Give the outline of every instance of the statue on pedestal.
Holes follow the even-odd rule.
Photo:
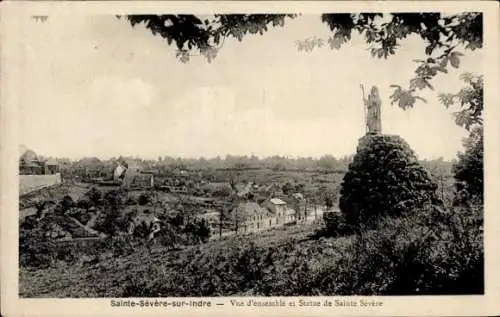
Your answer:
[[[381,133],[381,100],[379,95],[378,88],[375,86],[372,87],[370,93],[366,99],[365,94],[364,86],[362,84],[361,87],[363,94],[364,107],[365,111],[365,115],[367,134],[377,134]]]

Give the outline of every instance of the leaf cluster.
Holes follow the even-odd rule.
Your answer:
[[[181,62],[188,62],[192,55],[191,51],[196,51],[210,62],[216,57],[226,38],[234,38],[241,42],[247,34],[263,34],[268,31],[270,27],[284,26],[286,18],[292,18],[296,15],[288,14],[230,14],[228,15],[218,14],[209,17],[205,17],[193,15],[129,15],[124,18],[133,26],[142,24],[151,31],[153,35],[158,35],[165,39],[169,45],[172,44],[176,46],[177,50],[177,56]]]
[[[483,40],[482,33],[482,13],[469,12],[453,15],[446,15],[439,13],[393,13],[388,16],[381,13],[337,14],[322,14],[322,21],[328,25],[333,34],[328,41],[332,49],[338,49],[344,44],[350,41],[353,31],[357,31],[360,35],[364,36],[365,42],[370,45],[369,49],[373,57],[387,59],[390,55],[395,55],[403,40],[412,35],[418,35],[426,44],[424,51],[425,60],[416,60],[417,65],[414,78],[410,80],[409,86],[405,88],[393,84],[394,91],[390,98],[392,104],[397,104],[401,109],[412,108],[417,100],[426,101],[417,95],[418,91],[427,88],[433,89],[431,81],[438,73],[448,73],[447,67],[459,68],[460,58],[463,54],[457,51],[457,47],[462,46],[467,50],[475,50],[482,47]],[[320,46],[321,41],[307,41],[309,51],[314,46]],[[299,44],[299,50],[304,49]]]
[[[390,56],[395,55],[403,40],[412,35],[418,35],[426,44],[423,54],[427,59],[414,61],[418,63],[415,75],[406,88],[395,84],[393,93],[390,97],[392,103],[404,109],[413,107],[417,100],[426,101],[418,95],[418,91],[427,88],[433,89],[431,81],[438,73],[447,73],[448,64],[457,69],[460,64],[460,57],[464,55],[456,49],[460,46],[472,51],[483,47],[483,15],[478,12],[467,12],[451,15],[431,12],[409,13],[396,13],[386,14],[373,12],[371,13],[329,13],[321,15],[321,19],[329,28],[333,35],[326,39],[315,37],[296,42],[299,51],[309,52],[318,47],[328,46],[332,49],[339,49],[352,39],[353,32],[359,33],[368,45],[370,53],[373,57],[386,59]],[[286,20],[298,16],[293,14],[217,14],[210,17],[191,15],[130,15],[125,17],[131,25],[144,24],[154,35],[158,35],[177,47],[177,57],[183,62],[188,62],[193,50],[204,56],[210,63],[216,57],[226,38],[234,38],[240,41],[248,34],[263,34],[273,27],[284,26]]]
[[[474,75],[469,73],[465,73],[460,76],[466,85],[456,93],[443,93],[439,95],[440,102],[447,108],[453,105],[458,105],[461,109],[454,113],[456,125],[463,127],[469,131],[475,127],[482,126],[483,122],[482,115],[484,107],[483,92],[484,87],[483,76],[481,75]]]

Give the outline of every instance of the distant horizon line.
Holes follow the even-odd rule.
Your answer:
[[[47,155],[39,153],[31,147],[28,147],[22,144],[18,146],[20,151],[19,156],[20,156],[28,150],[33,151],[39,157],[50,158],[74,161],[78,161],[87,158],[96,158],[101,161],[105,161],[122,158],[146,161],[158,161],[159,156],[163,159],[168,158],[178,160],[176,159],[185,160],[198,160],[202,159],[207,160],[212,160],[217,159],[224,160],[229,157],[242,158],[256,158],[259,160],[263,160],[271,158],[280,158],[293,160],[304,159],[320,160],[321,158],[332,157],[339,161],[355,155],[355,153],[340,155],[336,155],[328,153],[318,155],[306,156],[286,154],[258,155],[253,153],[241,154],[228,153],[220,155],[205,156],[201,155],[196,157],[192,156],[175,156],[166,154],[150,155],[143,155],[145,156],[127,154],[111,155],[95,155],[87,154],[89,155],[71,157],[60,155]],[[442,156],[422,157],[415,152],[418,160],[425,160],[430,161],[443,159],[441,160],[451,162],[457,160],[457,156],[460,151],[458,150],[454,157],[448,158]]]
[[[161,157],[162,161],[166,159],[181,160],[193,160],[197,161],[202,160],[225,160],[229,157],[236,158],[255,158],[260,161],[273,158],[277,158],[289,160],[299,160],[303,159],[317,161],[321,160],[323,158],[327,158],[331,157],[337,160],[344,160],[355,155],[355,153],[338,156],[331,154],[324,154],[320,156],[302,156],[282,155],[278,154],[265,156],[242,154],[231,154],[212,156],[200,156],[196,157],[190,156],[181,156],[159,155],[154,158],[150,156],[124,155],[106,156],[92,155],[73,157],[37,154],[38,157],[51,158],[60,160],[79,161],[86,158],[96,158],[101,161],[117,160],[121,158],[126,159],[130,159],[144,161],[152,161],[159,162],[158,158]],[[417,154],[417,158],[420,162],[421,160],[432,161],[441,160],[445,162],[452,162],[458,159],[456,157],[450,158],[446,158],[442,156],[428,157],[421,157]]]

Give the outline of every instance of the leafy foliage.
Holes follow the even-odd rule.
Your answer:
[[[324,212],[323,217],[324,227],[319,230],[316,234],[318,236],[325,236],[329,237],[333,236],[335,237],[340,236],[347,235],[352,233],[352,227],[347,224],[345,216],[343,214],[335,212]]]
[[[373,230],[367,230],[356,236],[355,242],[347,252],[348,256],[342,258],[338,264],[336,274],[330,274],[323,282],[325,287],[345,295],[406,295],[445,294],[484,294],[484,257],[482,223],[482,210],[476,206],[475,208],[447,210],[433,206],[427,206],[404,217],[382,217],[376,223]],[[351,273],[351,278],[346,278]]]
[[[138,198],[138,201],[137,199],[138,204],[143,206],[149,204],[152,200],[152,195],[149,193],[141,193]]]
[[[471,198],[477,199],[481,204],[483,201],[484,186],[483,159],[484,152],[483,133],[483,128],[480,125],[472,130],[469,137],[464,140],[464,144],[465,152],[461,153],[458,153],[458,162],[453,167],[453,171],[454,177],[458,183],[458,191],[465,191],[466,195],[471,195]]]
[[[210,62],[217,56],[218,51],[223,45],[225,38],[235,38],[242,42],[243,37],[249,34],[259,34],[261,35],[269,29],[269,25],[276,26],[284,26],[285,18],[293,18],[295,15],[273,14],[253,14],[247,15],[239,14],[223,15],[217,14],[211,17],[204,17],[192,15],[128,15],[126,18],[132,26],[143,23],[154,35],[158,35],[165,39],[169,45],[174,44],[177,49],[177,57],[183,62],[188,62],[191,50],[196,50]]]
[[[484,107],[483,92],[484,87],[483,76],[466,73],[460,75],[466,86],[456,93],[440,94],[439,99],[447,108],[457,103],[461,110],[454,113],[456,123],[470,132],[469,136],[464,140],[463,145],[466,150],[462,153],[458,153],[458,161],[454,164],[452,172],[457,183],[457,200],[467,200],[471,198],[481,203],[483,202],[483,188],[484,184],[483,167],[484,144],[483,143],[483,120],[482,115]]]
[[[340,49],[342,45],[350,41],[354,30],[364,36],[365,42],[370,45],[370,52],[373,57],[387,59],[390,55],[395,55],[403,40],[413,34],[418,35],[426,44],[424,54],[428,58],[415,61],[418,65],[415,71],[415,77],[411,79],[407,89],[399,85],[392,85],[394,90],[390,101],[403,109],[412,108],[417,100],[427,101],[417,95],[417,91],[427,88],[434,89],[430,81],[439,73],[448,73],[447,66],[458,68],[460,64],[460,57],[464,55],[456,49],[461,45],[467,50],[474,50],[482,47],[482,13],[469,12],[455,15],[444,15],[440,13],[393,13],[389,15],[377,13],[343,14],[322,14],[322,21],[328,25],[334,35],[326,41],[332,49]],[[308,51],[324,45],[325,40],[315,38],[304,42],[298,42],[298,49]]]
[[[484,107],[483,100],[483,94],[484,84],[482,75],[474,75],[469,73],[465,73],[460,76],[466,86],[456,93],[444,93],[439,95],[439,98],[442,104],[447,108],[457,103],[461,109],[461,110],[454,113],[456,124],[470,131],[470,129],[476,126],[482,125],[483,123],[482,115]]]
[[[386,58],[395,55],[403,40],[412,35],[418,35],[426,44],[423,54],[427,59],[416,60],[417,66],[414,77],[407,88],[393,84],[394,91],[390,101],[403,109],[412,108],[417,100],[426,101],[417,95],[418,91],[427,88],[433,89],[431,81],[438,73],[448,73],[447,67],[459,68],[460,58],[464,54],[458,51],[459,46],[472,51],[483,47],[483,15],[475,11],[451,15],[436,13],[393,13],[388,15],[380,13],[331,13],[322,15],[321,19],[330,29],[333,35],[326,39],[315,37],[296,42],[298,50],[308,52],[317,47],[328,46],[332,49],[339,49],[351,40],[353,31],[357,31],[369,46],[369,51],[374,58]],[[209,19],[191,15],[133,15],[125,17],[133,26],[142,23],[155,35],[159,35],[170,44],[175,44],[178,50],[178,58],[183,62],[189,61],[190,50],[198,50],[210,62],[215,58],[225,39],[231,37],[242,41],[247,34],[262,34],[268,31],[270,26],[284,26],[286,18],[295,18],[297,15],[271,14],[253,14],[249,15],[215,15]]]
[[[116,235],[124,229],[123,221],[124,215],[120,212],[120,208],[123,204],[124,200],[123,192],[116,190],[111,190],[106,192],[103,196],[102,200],[103,204],[103,212],[99,214],[96,222],[95,229],[106,234],[111,235]]]
[[[366,135],[361,139],[355,156],[343,180],[339,205],[340,209],[345,216],[348,225],[357,226],[368,225],[382,215],[399,216],[404,214],[409,210],[422,207],[427,203],[440,203],[436,193],[437,185],[418,162],[414,153],[406,142],[400,136],[378,135]]]
[[[376,221],[374,228],[349,237],[309,239],[302,234],[281,236],[284,232],[278,230],[254,238],[240,237],[174,251],[145,254],[143,249],[126,241],[107,239],[100,244],[68,253],[65,261],[75,262],[71,258],[83,253],[100,260],[91,267],[71,268],[73,274],[61,274],[58,290],[59,297],[73,297],[78,296],[95,297],[246,296],[321,296],[344,295],[399,295],[484,294],[484,265],[482,208],[477,207],[448,210],[431,206],[416,210],[404,217],[382,217]],[[62,252],[48,248],[46,253],[20,253],[21,260],[46,267]],[[25,271],[21,265],[21,290],[31,293],[40,291],[25,286],[34,278],[39,284],[44,270],[40,269],[34,274]],[[44,283],[54,283],[53,274],[68,270],[67,266],[57,266],[46,272],[52,276]],[[107,252],[120,259],[102,259]],[[79,287],[74,287],[75,282],[82,283]],[[51,291],[47,284],[43,289]]]
[[[122,205],[123,205],[124,199],[124,193],[118,190],[110,190],[105,193],[103,197],[103,201],[105,206],[110,207],[108,208],[116,209]]]
[[[92,187],[88,192],[84,194],[84,197],[89,201],[92,206],[96,207],[100,205],[102,197],[103,196],[101,191],[94,187]]]
[[[58,213],[64,213],[74,206],[74,202],[71,196],[67,195],[65,195],[59,202],[55,207],[55,212]]]

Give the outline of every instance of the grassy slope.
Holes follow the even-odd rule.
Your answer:
[[[264,232],[254,238],[244,237],[210,242],[201,246],[188,247],[180,251],[170,251],[165,248],[154,248],[151,254],[144,248],[140,248],[135,252],[125,257],[110,257],[93,264],[80,264],[69,266],[63,264],[55,268],[35,270],[20,268],[20,297],[116,297],[125,296],[125,287],[133,285],[130,296],[183,296],[218,295],[216,290],[209,294],[211,288],[199,284],[209,279],[216,278],[223,289],[221,295],[239,295],[255,293],[251,282],[236,285],[252,266],[264,265],[262,261],[243,263],[242,271],[233,271],[239,266],[233,263],[242,257],[242,245],[249,246],[251,239],[254,243],[262,259],[273,250],[273,268],[292,270],[297,267],[296,263],[309,263],[311,267],[321,266],[325,263],[331,264],[342,255],[342,249],[351,242],[349,238],[315,240],[309,237],[312,232],[312,227],[298,227]],[[289,274],[290,272],[274,272],[260,278],[278,278],[279,274]],[[152,290],[162,289],[163,294],[151,294]],[[279,281],[274,280],[274,284],[279,287]],[[284,289],[288,289],[288,285],[283,285]]]

